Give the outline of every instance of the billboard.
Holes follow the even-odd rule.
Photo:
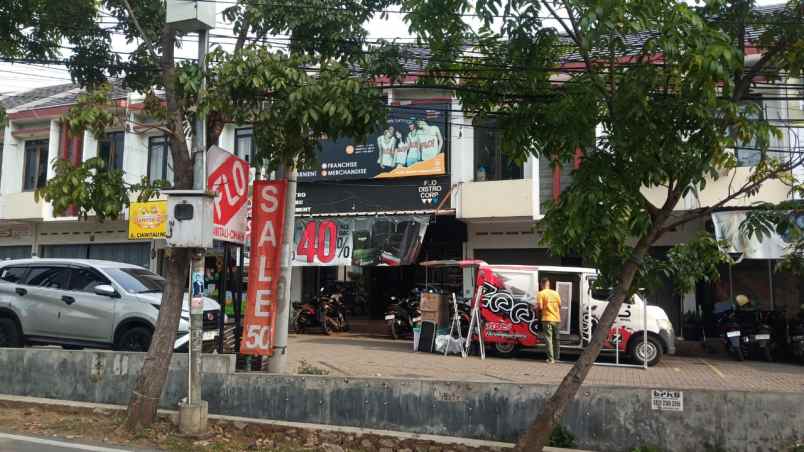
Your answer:
[[[366,140],[358,141],[352,138],[343,138],[335,140],[325,140],[319,143],[321,147],[316,167],[299,171],[298,181],[308,181],[398,178],[402,177],[443,175],[447,173],[447,151],[449,141],[448,120],[449,103],[417,103],[412,105],[390,107],[386,123],[382,128],[369,135]]]
[[[272,355],[276,312],[276,297],[280,275],[281,250],[287,182],[283,180],[277,181],[255,181],[253,191],[252,227],[249,271],[248,278],[247,302],[240,350],[243,354],[267,356]]]
[[[377,183],[368,184],[364,181],[349,181],[305,183],[298,183],[296,199],[296,215],[374,212],[436,210],[450,191],[450,176],[390,179]],[[444,209],[450,208],[449,204],[445,202]]]
[[[293,266],[390,266],[409,265],[416,262],[429,222],[428,216],[395,215],[386,217],[328,218],[297,218],[295,223]]]
[[[128,240],[136,240],[165,238],[167,231],[167,202],[163,200],[159,201],[141,202],[130,202],[129,211]]]
[[[245,243],[247,223],[247,205],[249,186],[250,169],[247,161],[241,159],[217,146],[211,146],[207,153],[207,184],[208,190],[215,193],[213,216],[214,223],[213,232],[213,239],[240,244]]]

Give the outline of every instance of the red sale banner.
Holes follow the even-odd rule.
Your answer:
[[[241,244],[245,242],[247,219],[247,206],[250,171],[249,163],[216,146],[212,146],[207,153],[207,172],[208,176],[207,185],[209,190],[216,194],[214,202],[214,221],[213,236],[215,240],[226,241]]]
[[[255,181],[253,189],[252,221],[251,228],[251,249],[248,279],[247,306],[240,349],[242,354],[271,356],[273,349],[273,340],[276,312],[277,288],[280,275],[280,263],[285,204],[285,197],[287,182],[283,181]]]

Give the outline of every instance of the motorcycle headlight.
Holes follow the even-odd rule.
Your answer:
[[[662,330],[673,331],[673,327],[672,324],[669,319],[658,319],[657,322],[658,327],[660,331]]]

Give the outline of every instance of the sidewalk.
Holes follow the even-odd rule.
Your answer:
[[[559,384],[574,362],[577,355],[562,354],[563,362],[552,365],[545,364],[543,355],[538,353],[523,353],[521,357],[510,359],[497,358],[490,355],[484,360],[474,356],[463,359],[457,356],[426,353],[412,353],[411,341],[363,337],[348,335],[291,335],[289,339],[289,371],[296,372],[302,361],[324,370],[335,376],[372,376],[426,379],[549,384]],[[742,362],[720,357],[679,357],[666,355],[658,366],[647,369],[594,366],[584,385],[687,389],[715,389],[745,391],[804,392],[804,365],[747,361]],[[611,364],[614,358],[600,358]]]
[[[513,444],[500,442],[486,441],[446,436],[415,434],[395,431],[268,420],[209,414],[210,424],[220,426],[238,432],[250,432],[249,426],[264,428],[274,432],[283,432],[279,436],[288,437],[298,436],[304,440],[296,443],[301,448],[293,450],[321,450],[329,452],[345,452],[351,450],[361,450],[412,451],[408,446],[413,442],[429,443],[433,445],[422,449],[437,452],[446,452],[462,450],[500,451],[512,449]],[[108,418],[112,414],[119,417],[126,410],[125,406],[6,395],[0,394],[0,407],[10,406],[19,407],[35,407],[44,411],[55,410],[69,410],[101,416]],[[20,449],[5,449],[3,441],[4,434],[0,431],[0,450],[61,452],[73,439],[62,440],[50,437],[43,443],[44,438],[38,435],[15,432],[4,435],[25,436],[33,439],[30,444],[41,444],[41,448],[26,449],[27,445],[18,446]],[[72,442],[78,446],[72,450],[81,450],[103,452],[116,452],[128,450],[142,451],[155,449],[127,448],[126,444],[118,445],[104,441],[105,447]],[[354,441],[361,445],[356,449],[336,446],[338,439]],[[159,410],[159,414],[175,423],[178,412],[171,410]],[[592,452],[573,449],[553,448],[549,447],[544,450],[550,452]],[[256,448],[260,450],[270,450],[274,448],[265,442],[266,449]],[[199,448],[213,445],[196,442]],[[317,444],[311,444],[311,438],[316,438]],[[8,429],[0,422],[0,429]],[[226,450],[240,450],[233,448]]]

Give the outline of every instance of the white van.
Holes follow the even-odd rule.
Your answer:
[[[598,273],[595,269],[576,267],[502,265],[490,265],[480,261],[437,261],[422,264],[428,266],[454,265],[475,269],[473,304],[479,303],[480,323],[484,344],[502,355],[510,355],[520,348],[531,348],[543,345],[540,320],[537,311],[534,307],[540,279],[546,277],[562,298],[560,332],[561,350],[581,349],[589,343],[599,319],[606,307],[609,291],[593,290]],[[619,352],[627,355],[638,364],[656,365],[665,353],[674,355],[675,349],[673,327],[666,313],[657,306],[645,306],[645,300],[635,294],[631,299],[625,302],[603,345],[602,352]],[[647,342],[644,334],[647,330]]]

